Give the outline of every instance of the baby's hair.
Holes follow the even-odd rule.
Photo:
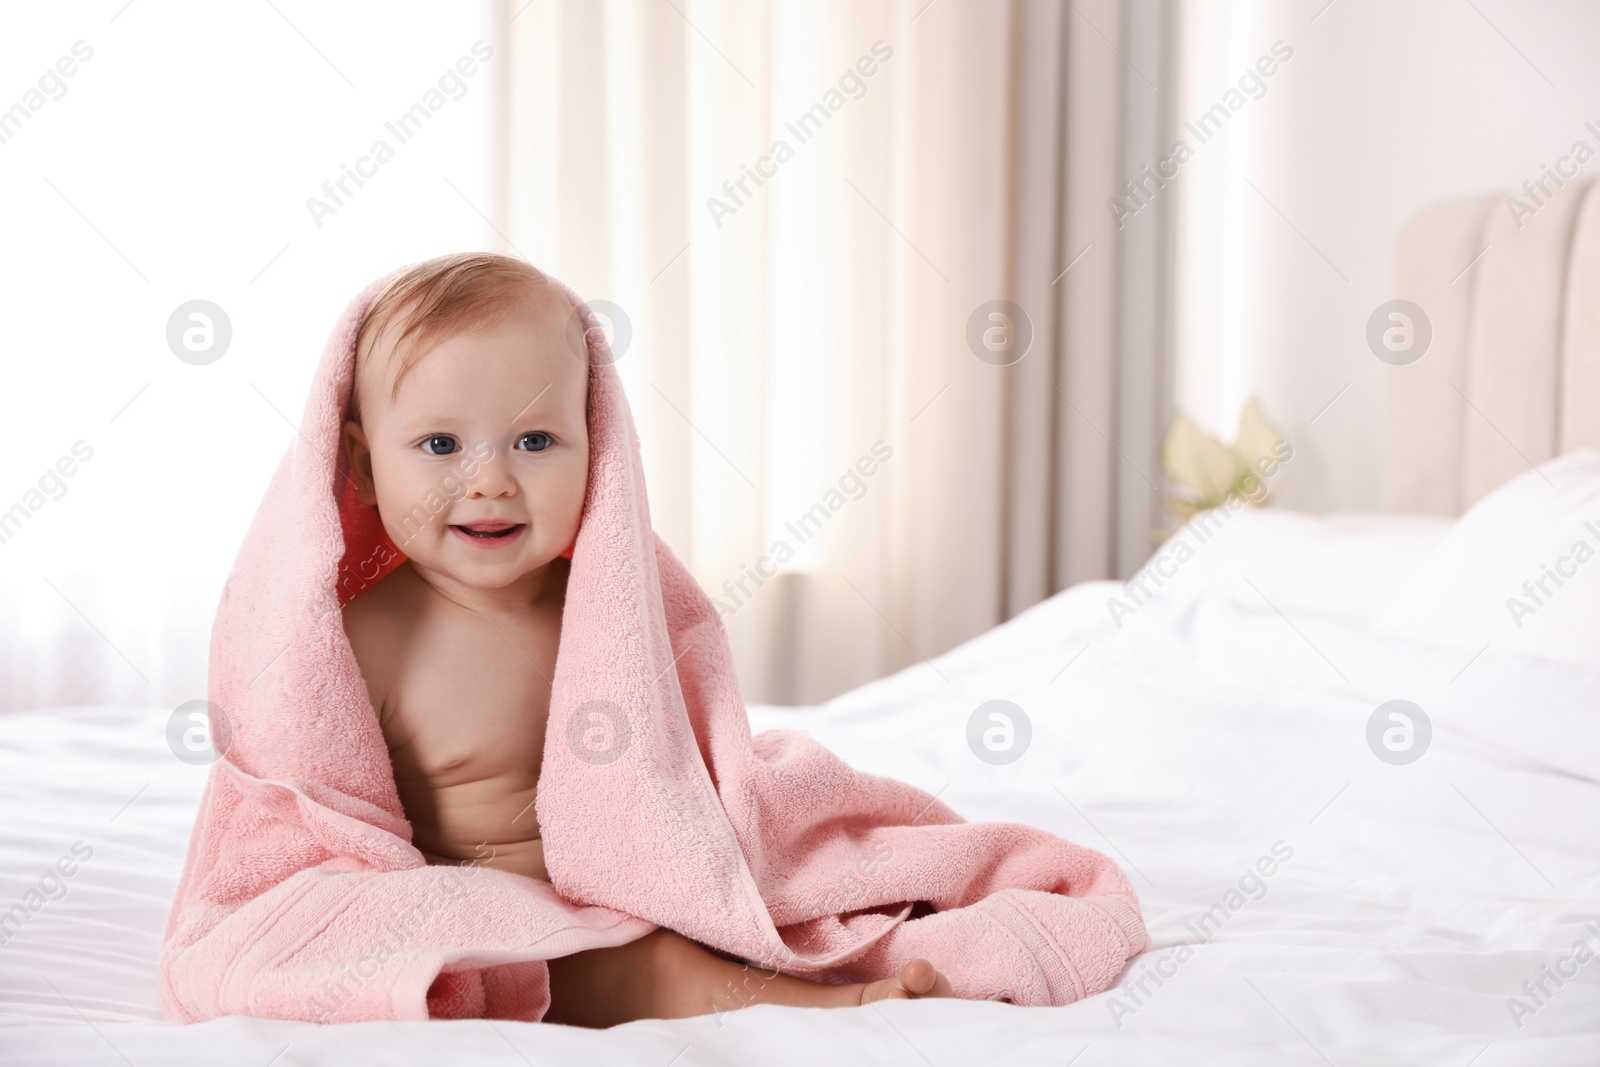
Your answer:
[[[402,312],[401,329],[394,342],[394,353],[400,354],[400,365],[391,387],[391,399],[396,396],[402,378],[435,343],[468,326],[493,325],[532,294],[557,289],[543,272],[522,260],[493,253],[456,253],[417,263],[390,282],[376,297],[364,317],[356,339],[356,357],[351,396],[351,416],[359,421],[359,370],[386,329]]]

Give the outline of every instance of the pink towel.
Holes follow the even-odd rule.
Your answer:
[[[328,1022],[439,1017],[541,1018],[549,1004],[547,958],[624,943],[664,926],[761,967],[831,981],[888,978],[914,955],[933,960],[963,997],[1057,1006],[1106,989],[1148,939],[1130,882],[1108,857],[1023,824],[969,824],[924,790],[853,769],[799,730],[770,730],[752,738],[724,627],[710,600],[651,526],[636,430],[600,330],[590,329],[590,478],[567,590],[536,809],[552,884],[484,867],[428,866],[412,844],[382,734],[341,620],[340,607],[404,559],[347,481],[339,435],[351,389],[356,329],[385,278],[360,294],[336,325],[313,383],[297,438],[278,468],[228,578],[211,637],[209,693],[232,734],[209,776],[165,938],[159,973],[166,1015],[187,1022],[231,1014]],[[590,326],[589,308],[565,289]]]

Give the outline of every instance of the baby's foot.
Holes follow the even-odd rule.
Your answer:
[[[863,987],[859,1003],[865,1004],[884,999],[919,999],[925,997],[954,997],[953,989],[949,980],[926,959],[914,958],[903,966],[897,977],[872,982]]]

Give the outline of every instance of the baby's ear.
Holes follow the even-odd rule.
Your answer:
[[[349,473],[356,486],[360,500],[367,505],[376,505],[375,483],[372,469],[371,454],[363,428],[356,421],[346,421],[343,426],[342,437],[349,463]]]

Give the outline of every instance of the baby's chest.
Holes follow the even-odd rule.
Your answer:
[[[549,704],[548,672],[524,660],[459,656],[432,663],[413,662],[397,679],[387,698],[387,714],[382,717],[384,734],[399,773],[416,772],[442,784],[506,777],[538,779]]]

